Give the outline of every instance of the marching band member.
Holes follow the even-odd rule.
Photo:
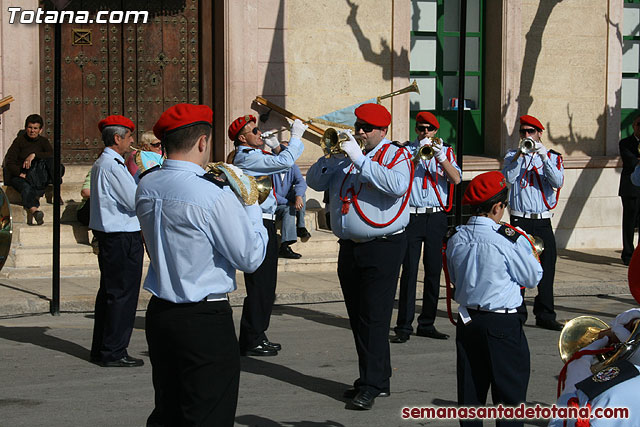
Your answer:
[[[127,350],[133,329],[141,282],[144,250],[139,222],[135,212],[135,201],[136,183],[126,168],[123,157],[130,149],[133,139],[134,123],[128,118],[115,114],[100,121],[98,127],[106,147],[91,169],[90,201],[90,220],[89,227],[98,241],[99,249],[98,257],[100,272],[100,285],[96,298],[93,337],[90,356],[90,361],[105,367],[135,367],[144,365],[144,360],[128,356]]]
[[[564,170],[562,156],[553,150],[549,150],[541,143],[541,137],[544,127],[534,116],[524,115],[520,117],[520,138],[531,138],[535,143],[534,151],[525,154],[520,150],[511,150],[506,154],[502,172],[511,186],[510,201],[510,220],[513,225],[521,228],[529,234],[538,236],[543,240],[544,250],[540,257],[544,273],[543,277],[538,287],[538,294],[535,298],[533,311],[536,318],[536,325],[542,328],[552,330],[561,330],[563,325],[556,321],[556,315],[554,307],[553,287],[557,254],[556,243],[551,224],[552,211],[558,203],[559,191],[563,184]],[[524,303],[520,310],[526,319],[526,308]]]
[[[535,288],[543,273],[531,242],[522,231],[507,224],[499,225],[507,205],[508,190],[505,178],[500,172],[494,171],[478,175],[469,184],[464,194],[463,204],[471,206],[472,216],[466,225],[459,226],[456,233],[448,240],[446,252],[448,269],[451,281],[455,286],[455,300],[460,304],[456,332],[458,404],[462,406],[484,406],[490,385],[492,391],[493,403],[515,406],[525,401],[530,372],[530,354],[523,328],[523,318],[516,313],[522,302],[520,287]],[[482,420],[461,422],[461,425],[482,425]]]
[[[259,205],[243,206],[232,192],[222,190],[221,184],[205,179],[203,166],[209,161],[212,144],[213,111],[206,105],[177,104],[165,111],[153,128],[155,135],[162,140],[168,157],[161,167],[143,174],[136,195],[136,210],[146,241],[150,262],[144,288],[153,294],[148,306],[145,326],[155,392],[155,408],[148,420],[147,426],[184,425],[233,426],[237,402],[240,371],[240,358],[231,309],[226,295],[236,289],[235,269],[251,272],[257,269],[264,258],[268,236],[263,224]]]
[[[255,272],[244,274],[247,295],[244,301],[241,321],[239,341],[241,354],[249,356],[276,356],[281,348],[281,344],[269,341],[266,335],[274,302],[277,278],[278,248],[275,221],[276,199],[273,191],[262,204],[263,222],[269,234],[269,241],[264,262]],[[229,125],[228,135],[236,148],[236,153],[232,163],[249,175],[257,176],[285,172],[290,168],[303,152],[304,146],[301,139],[307,127],[299,120],[294,121],[291,128],[291,138],[287,147],[280,145],[275,137],[266,138],[263,142],[254,115],[246,115],[238,118]],[[272,149],[272,154],[263,150],[265,143]]]
[[[417,139],[407,146],[414,158],[415,170],[409,203],[410,221],[407,230],[407,248],[402,267],[398,314],[394,337],[390,340],[394,343],[403,343],[410,339],[415,312],[416,286],[419,265],[423,244],[424,252],[423,263],[425,272],[422,311],[418,319],[416,335],[438,339],[447,339],[448,335],[437,331],[434,325],[436,316],[440,285],[440,276],[442,268],[442,243],[448,227],[447,214],[451,209],[453,197],[453,186],[461,182],[461,168],[457,165],[452,147],[433,142],[440,125],[435,116],[429,112],[419,112],[416,117],[416,127]],[[415,159],[415,153],[424,145],[431,145],[434,156],[430,159]]]
[[[351,133],[341,147],[347,156],[321,157],[307,172],[307,185],[318,191],[330,190],[331,228],[339,240],[338,274],[359,359],[359,377],[352,388],[346,390],[344,396],[352,399],[351,404],[357,409],[371,409],[376,396],[389,396],[391,370],[388,331],[391,318],[398,274],[406,245],[405,228],[409,221],[409,213],[406,207],[411,180],[412,168],[408,151],[391,143],[386,137],[392,117],[385,107],[377,104],[364,104],[356,109],[356,135],[364,144],[364,154]]]

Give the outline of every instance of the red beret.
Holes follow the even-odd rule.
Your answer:
[[[520,117],[520,125],[529,125],[535,127],[540,130],[544,130],[545,128],[544,127],[538,119],[532,116],[528,115],[524,115]]]
[[[439,123],[435,116],[435,115],[430,112],[422,111],[424,112],[419,112],[416,117],[416,122],[425,123],[431,124],[432,125],[439,129]]]
[[[387,127],[391,122],[391,115],[387,109],[383,106],[379,104],[371,103],[363,104],[356,108],[355,113],[356,117],[361,120],[374,126],[381,127]]]
[[[110,126],[122,126],[127,128],[134,132],[135,126],[133,122],[129,118],[119,115],[111,115],[102,120],[98,124],[98,128],[101,133],[105,127]]]
[[[199,124],[207,124],[212,126],[213,120],[213,111],[209,106],[203,105],[197,105],[182,103],[173,106],[164,111],[156,123],[153,127],[153,132],[156,137],[161,140],[165,136],[170,133],[179,129]]]
[[[463,205],[477,205],[487,201],[505,189],[507,184],[504,175],[498,171],[491,171],[479,175],[472,179],[467,187],[462,201]]]
[[[240,131],[247,123],[252,122],[257,123],[255,116],[251,115],[245,115],[239,117],[230,124],[228,131],[228,135],[231,140],[234,141],[238,135]]]

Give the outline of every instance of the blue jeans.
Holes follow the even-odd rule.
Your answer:
[[[298,212],[294,206],[289,204],[283,205],[278,205],[275,212],[277,220],[281,220],[281,243],[290,242],[297,242],[297,237],[296,228],[305,228],[305,219],[304,221],[306,204],[306,199],[303,195],[303,208]]]

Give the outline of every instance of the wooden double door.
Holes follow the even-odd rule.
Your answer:
[[[198,0],[166,1],[154,2],[134,2],[150,12],[147,23],[62,25],[62,51],[61,55],[62,87],[62,127],[61,132],[62,162],[66,164],[91,164],[101,153],[104,145],[97,127],[98,121],[109,115],[116,114],[128,117],[136,124],[136,143],[143,132],[150,130],[165,109],[177,103],[201,103],[200,32],[200,5]],[[41,24],[41,111],[45,121],[45,134],[53,143],[54,79],[54,25]],[[128,1],[107,1],[109,10],[133,10]],[[90,10],[90,2],[71,2],[76,10]]]

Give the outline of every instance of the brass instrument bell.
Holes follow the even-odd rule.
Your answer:
[[[321,146],[325,153],[326,157],[342,154],[347,154],[341,149],[342,144],[348,140],[348,136],[344,135],[345,134],[340,135],[336,129],[332,128],[327,128],[324,133],[321,140]],[[363,141],[356,136],[354,136],[359,145],[362,151],[365,149]]]
[[[523,154],[527,154],[531,153],[535,151],[536,142],[531,138],[528,137],[521,139],[519,143],[519,151]]]
[[[561,332],[558,343],[559,352],[562,360],[566,364],[576,352],[592,343],[597,339],[600,332],[609,328],[608,324],[600,319],[592,316],[579,316],[566,323]]]
[[[423,145],[419,147],[416,151],[412,160],[416,163],[422,160],[429,160],[434,157],[435,153],[433,146],[442,146],[443,143],[441,138],[433,137],[435,138],[431,138],[432,143]]]
[[[254,177],[258,192],[258,204],[262,203],[266,200],[273,189],[272,180],[270,175],[265,175],[259,176]]]
[[[537,236],[529,235],[530,240],[533,242],[533,248],[539,257],[544,250],[544,243],[541,237]]]

